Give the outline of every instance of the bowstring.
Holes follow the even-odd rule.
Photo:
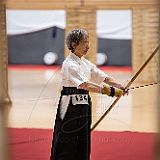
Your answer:
[[[36,106],[40,99],[41,101],[41,98],[40,98],[42,94],[45,90],[51,80],[54,76],[55,75],[59,72],[60,68],[58,68],[50,77],[47,81],[43,86],[41,90],[38,95],[38,97],[34,100],[35,102],[32,108],[31,113],[30,113],[28,118],[27,123],[29,126],[29,122],[33,112],[35,110]]]
[[[139,89],[142,88],[151,86],[155,85],[159,85],[160,83],[156,82],[154,83],[147,84],[145,85],[135,86],[128,89],[129,90]]]
[[[50,77],[42,88],[40,92],[38,97],[35,99],[29,100],[31,101],[35,101],[34,105],[33,106],[32,110],[30,114],[27,122],[29,123],[29,121],[34,110],[37,104],[40,100],[47,99],[51,99],[54,97],[50,97],[40,98],[45,89],[50,81],[53,77],[60,69],[59,68],[55,71],[57,72],[54,72],[52,76]],[[127,89],[129,90],[138,89],[143,87],[147,87],[153,85],[158,84],[160,83],[156,82],[154,83],[143,85],[137,86]],[[156,64],[159,65],[158,61],[157,60],[156,58]],[[131,74],[130,78],[132,76]],[[159,67],[158,70],[159,72]]]

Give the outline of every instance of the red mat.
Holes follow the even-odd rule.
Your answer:
[[[127,132],[109,132],[95,131],[93,132],[92,133],[92,143],[91,160],[154,160],[154,147],[155,143],[154,139],[155,135],[154,133],[149,133]],[[50,129],[24,129],[10,128],[9,131],[9,137],[10,141],[9,143],[11,150],[11,160],[49,160],[52,137],[52,130]]]

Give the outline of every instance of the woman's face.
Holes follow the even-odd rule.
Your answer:
[[[74,53],[79,57],[81,57],[87,54],[87,52],[89,49],[89,37],[87,37],[83,39],[79,42],[79,44],[74,46]]]

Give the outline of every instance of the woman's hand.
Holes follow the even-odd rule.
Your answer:
[[[116,84],[115,87],[120,89],[123,90],[123,96],[126,95],[130,94],[129,93],[129,90],[124,87],[124,86],[120,84]]]
[[[119,97],[123,95],[123,97],[126,93],[128,96],[128,90],[127,90],[122,86],[118,85],[120,86],[116,87],[110,86],[106,84],[105,86],[104,84],[103,90],[103,94],[107,94],[109,96],[115,97]]]

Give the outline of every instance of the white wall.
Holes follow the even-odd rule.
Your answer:
[[[48,10],[50,11],[42,10],[7,10],[7,34],[10,35],[27,33],[36,31],[40,30],[54,26],[65,29],[66,25],[66,20],[65,11],[63,10],[53,10],[55,11]],[[123,39],[132,39],[131,15],[132,14],[130,10],[98,10],[97,13],[97,36],[100,38]]]

